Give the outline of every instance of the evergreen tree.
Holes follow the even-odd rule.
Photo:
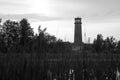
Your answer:
[[[24,20],[23,18],[20,22],[20,29],[21,27],[20,34],[20,43],[21,47],[20,47],[22,52],[24,52],[28,51],[27,48],[29,49],[28,46],[29,46],[28,41],[29,43],[29,38],[32,38],[34,34],[33,31],[33,30],[28,22],[28,20],[24,18]],[[27,46],[27,47],[26,48],[26,46]]]
[[[103,50],[103,43],[104,45],[103,40],[103,36],[100,34],[98,34],[97,37],[98,38],[94,40],[93,46],[95,51],[98,52],[102,52]]]

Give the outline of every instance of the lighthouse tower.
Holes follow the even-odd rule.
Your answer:
[[[82,49],[82,25],[81,18],[77,17],[76,19],[75,17],[75,24],[74,22],[75,26],[74,37],[74,44],[76,48]]]

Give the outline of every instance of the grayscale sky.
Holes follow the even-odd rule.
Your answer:
[[[91,43],[94,38],[95,38],[97,34],[101,33],[104,37],[105,38],[108,36],[113,36],[118,40],[120,40],[120,0],[0,0],[0,16],[3,20],[3,21],[7,19],[15,20],[19,20],[23,18],[27,18],[36,32],[39,25],[41,25],[43,29],[44,28],[46,27],[48,32],[53,35],[66,41],[72,41],[73,43],[74,37],[74,18],[80,16],[78,17],[82,17],[83,41],[87,42],[89,36],[91,40]],[[86,38],[85,40],[84,33],[86,33]]]

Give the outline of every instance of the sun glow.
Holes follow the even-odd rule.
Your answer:
[[[50,15],[52,12],[51,8],[51,4],[50,1],[46,0],[29,0],[29,1],[31,8],[32,11],[31,12],[35,13],[39,13],[45,15]]]

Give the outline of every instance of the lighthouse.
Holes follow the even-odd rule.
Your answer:
[[[74,33],[74,45],[77,50],[80,49],[78,50],[82,49],[82,25],[81,18],[77,17],[76,19],[75,17],[75,21],[74,26],[75,24]]]

